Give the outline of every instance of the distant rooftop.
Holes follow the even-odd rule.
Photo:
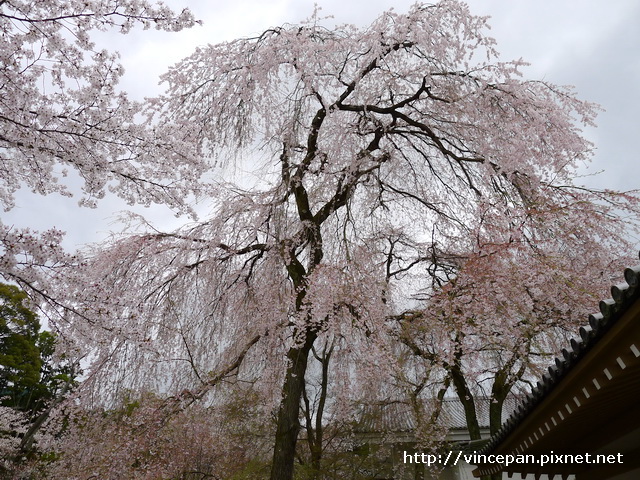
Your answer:
[[[396,401],[385,403],[371,404],[363,406],[361,417],[355,430],[362,433],[385,432],[413,432],[416,428],[415,415],[410,405],[405,402]],[[457,397],[443,399],[440,421],[451,430],[466,430],[467,426],[463,405]],[[475,397],[476,414],[481,429],[489,429],[489,405],[490,399],[486,397]],[[504,420],[513,412],[518,404],[519,398],[509,397],[504,401],[502,414]],[[427,407],[425,412],[428,416],[432,409]]]

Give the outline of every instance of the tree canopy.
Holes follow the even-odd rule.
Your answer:
[[[163,76],[168,92],[149,104],[147,112],[154,123],[172,127],[178,139],[192,143],[217,180],[200,185],[213,205],[209,219],[173,232],[151,232],[122,238],[90,259],[73,294],[99,328],[88,333],[102,369],[92,379],[99,392],[135,385],[173,392],[168,411],[178,411],[198,400],[212,401],[223,394],[225,382],[251,382],[277,410],[271,479],[292,478],[301,413],[314,347],[332,346],[332,402],[336,410],[353,400],[400,394],[401,387],[422,398],[450,388],[465,400],[483,387],[498,403],[535,368],[535,357],[554,353],[559,338],[580,320],[609,278],[611,252],[630,249],[626,213],[638,214],[637,195],[587,189],[574,182],[576,167],[590,159],[592,145],[582,137],[580,126],[593,124],[597,107],[576,98],[570,88],[520,78],[521,62],[500,62],[493,39],[486,35],[486,19],[473,16],[461,2],[446,1],[433,5],[417,5],[405,14],[386,12],[365,30],[349,26],[327,29],[315,15],[306,23],[269,29],[257,37],[202,47]],[[221,181],[216,167],[235,164],[254,173],[252,185]],[[473,419],[473,403],[466,402],[468,418]]]
[[[55,165],[69,161],[84,177],[88,197],[100,197],[109,181],[129,201],[181,206],[192,191],[211,202],[209,218],[171,232],[148,231],[119,237],[61,268],[47,256],[46,267],[56,266],[55,282],[43,293],[60,313],[54,324],[93,361],[80,393],[89,406],[115,407],[125,390],[155,391],[165,397],[138,435],[159,435],[170,421],[198,404],[222,408],[239,386],[249,385],[264,419],[273,411],[271,480],[292,479],[302,417],[312,435],[316,469],[323,418],[348,419],[355,403],[400,398],[418,405],[452,391],[464,402],[470,430],[475,437],[473,395],[484,391],[500,406],[509,392],[533,375],[540,359],[557,351],[559,340],[581,320],[607,283],[616,252],[632,250],[628,229],[638,231],[638,194],[588,189],[576,183],[576,168],[590,159],[592,148],[580,129],[594,123],[597,107],[576,97],[570,88],[521,78],[522,62],[501,61],[487,30],[487,18],[473,16],[462,2],[446,0],[434,5],[415,5],[406,13],[385,12],[367,28],[325,28],[317,14],[302,24],[271,28],[258,36],[199,48],[163,75],[167,93],[131,110],[121,96],[115,109],[103,83],[86,85],[89,96],[62,98],[81,113],[82,146],[62,144],[59,158],[47,145],[32,156]],[[17,234],[5,229],[4,274],[36,288],[18,263],[7,263]],[[235,183],[224,175],[235,166],[252,175]],[[33,155],[16,140],[6,151]],[[32,251],[56,247],[34,239]],[[84,121],[86,112],[98,115],[104,122]],[[83,164],[101,167],[85,174]],[[146,122],[133,121],[144,113]]]
[[[67,196],[74,194],[73,185],[82,185],[80,204],[90,207],[108,191],[116,192],[129,203],[165,203],[178,210],[187,208],[181,200],[196,166],[190,165],[179,144],[162,142],[162,134],[155,138],[135,117],[142,105],[130,100],[117,86],[123,72],[118,53],[96,48],[90,32],[112,30],[126,34],[136,26],[174,31],[194,25],[195,19],[187,9],[177,15],[162,3],[154,4],[145,0],[73,1],[51,1],[14,0],[0,2],[0,160],[0,207],[6,211],[15,206],[15,192],[22,187],[42,195],[56,193]],[[75,264],[79,260],[59,247],[63,232],[53,228],[46,232],[36,232],[0,223],[0,275],[7,281],[18,284],[33,295],[54,302],[48,284],[62,266]],[[174,155],[179,158],[172,169],[152,166],[155,158],[167,159]]]
[[[38,347],[40,325],[35,314],[23,304],[27,298],[26,294],[13,286],[0,283],[0,395],[3,405],[21,409],[29,409],[37,400],[38,394],[34,395],[38,389],[41,375],[42,363],[41,353]]]
[[[60,358],[56,358],[56,336],[47,330],[42,331],[37,315],[29,308],[27,293],[14,286],[0,283],[0,404],[26,412],[33,416],[37,415],[59,394],[64,384],[73,382],[75,374],[70,363]]]
[[[30,308],[28,295],[16,286],[0,283],[0,453],[4,459],[0,466],[0,473],[7,478],[13,466],[10,462],[31,454],[37,434],[48,418],[52,408],[62,401],[71,388],[78,372],[71,362],[56,355],[56,336],[48,331],[41,331],[41,325],[36,315]]]

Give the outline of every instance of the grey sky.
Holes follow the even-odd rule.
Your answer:
[[[640,127],[636,117],[640,107],[640,3],[635,0],[591,1],[555,0],[472,0],[468,3],[473,14],[490,16],[491,34],[497,41],[503,60],[522,58],[532,64],[524,70],[525,77],[546,80],[553,83],[574,85],[580,98],[600,103],[606,111],[598,117],[598,129],[590,129],[585,133],[597,146],[590,172],[604,169],[606,173],[584,180],[591,186],[600,188],[631,189],[640,187],[640,166],[635,142],[640,136]],[[314,0],[275,0],[268,3],[255,0],[172,0],[167,2],[177,9],[187,6],[204,22],[203,26],[175,34],[151,31],[136,31],[126,36],[112,34],[99,36],[99,46],[119,49],[126,72],[122,87],[138,98],[159,93],[158,75],[200,45],[254,35],[271,26],[298,22],[312,14]],[[40,229],[55,227],[68,231],[66,245],[70,248],[106,237],[106,232],[119,228],[112,224],[114,214],[127,206],[113,198],[105,199],[97,210],[79,209],[77,200],[51,196],[44,198],[22,192],[18,198],[18,208],[1,216],[4,223]],[[319,0],[323,15],[334,15],[334,23],[353,23],[363,26],[371,22],[379,13],[392,7],[399,12],[406,11],[413,2],[405,0]],[[175,226],[179,223],[162,207],[138,210],[160,224]]]

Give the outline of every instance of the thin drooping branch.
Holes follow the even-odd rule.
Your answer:
[[[187,408],[195,402],[201,399],[222,381],[237,373],[250,349],[260,340],[260,336],[256,335],[249,341],[235,357],[234,360],[215,371],[210,373],[203,380],[201,385],[195,389],[190,390],[186,389],[179,394],[168,398],[157,410],[161,412],[159,418],[161,423],[166,423],[170,417],[182,411]]]

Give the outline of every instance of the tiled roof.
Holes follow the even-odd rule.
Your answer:
[[[562,350],[562,356],[555,358],[555,364],[549,367],[548,371],[514,411],[498,432],[493,436],[479,453],[485,454],[490,453],[501,444],[570,371],[602,338],[611,328],[640,297],[640,265],[624,270],[625,282],[611,287],[612,298],[601,301],[599,305],[600,312],[589,316],[589,325],[579,328],[579,337],[571,340],[569,347]]]
[[[413,413],[410,405],[400,402],[390,402],[392,403],[368,404],[362,407],[362,411],[356,425],[356,431],[364,433],[397,432],[412,432],[416,427]]]
[[[413,432],[416,427],[414,414],[410,405],[404,402],[389,402],[391,403],[370,404],[363,407],[356,429],[360,432]],[[446,398],[442,400],[441,422],[451,430],[462,429],[467,429],[466,419],[463,406],[458,398]],[[489,397],[476,397],[475,401],[477,418],[480,428],[489,428]],[[503,404],[503,418],[510,414],[517,405],[517,399],[509,396]],[[431,408],[425,405],[426,415],[430,414]]]

